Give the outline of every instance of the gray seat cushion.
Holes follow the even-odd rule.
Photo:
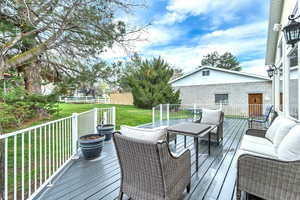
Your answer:
[[[201,123],[205,124],[218,125],[220,123],[221,111],[222,110],[214,110],[206,109],[202,109],[202,116]]]

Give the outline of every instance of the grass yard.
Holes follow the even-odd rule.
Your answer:
[[[60,104],[59,107],[61,109],[58,115],[54,116],[56,119],[68,116],[75,112],[79,113],[82,112],[93,109],[94,108],[105,108],[115,106],[116,108],[116,117],[117,129],[119,129],[120,125],[129,125],[134,126],[152,122],[152,111],[147,109],[141,109],[134,107],[136,106],[125,105],[121,105],[99,104]]]
[[[97,107],[98,108],[106,108],[114,106],[116,107],[116,117],[117,129],[119,129],[120,125],[129,125],[134,126],[142,124],[149,123],[152,121],[152,111],[148,109],[144,109],[136,108],[135,106],[127,105],[100,104],[70,104],[60,103],[59,106],[60,111],[49,119],[40,120],[32,122],[28,122],[26,123],[21,127],[16,128],[12,128],[4,130],[5,133],[12,132],[17,130],[22,129],[47,122],[48,121],[59,119],[65,117],[67,117],[72,115],[72,113],[79,113],[87,111]]]
[[[30,142],[34,146],[34,132],[29,136],[27,131],[22,139],[21,135],[16,136],[17,148],[16,154],[17,156],[17,172],[16,180],[18,184],[17,189],[17,197],[21,198],[21,193],[22,173],[24,177],[24,182],[25,196],[28,196],[27,192],[30,186],[33,190],[35,181],[27,182],[34,177],[35,173],[37,174],[37,184],[39,186],[40,180],[44,180],[49,177],[50,171],[54,171],[58,168],[54,164],[53,166],[47,162],[55,159],[57,153],[57,155],[71,154],[70,150],[71,146],[71,133],[70,124],[66,124],[68,128],[64,130],[60,130],[58,125],[50,126],[43,129],[38,129],[37,131],[36,146],[38,147],[36,153],[38,164],[36,171],[35,172],[33,160],[35,154],[34,150],[29,151]],[[152,110],[140,109],[133,106],[123,105],[81,104],[59,104],[60,111],[50,119],[46,120],[41,120],[25,124],[25,125],[16,129],[6,130],[6,132],[9,132],[44,123],[44,122],[58,119],[70,116],[74,113],[79,113],[90,110],[96,107],[99,108],[109,108],[115,105],[116,109],[116,118],[117,128],[118,130],[121,124],[134,126],[151,122],[152,120]],[[14,175],[13,171],[14,161],[14,152],[13,148],[14,142],[13,137],[8,138],[8,173],[9,197],[12,198],[13,192]],[[58,135],[65,134],[67,139],[60,141],[56,140],[57,134],[54,130],[58,130],[60,134]],[[22,140],[24,140],[24,172],[21,171],[22,167]],[[64,148],[57,148],[60,142],[65,143]],[[65,160],[61,155],[60,159],[55,162],[58,163]],[[49,135],[53,130],[56,135]],[[32,164],[27,163],[30,158]],[[51,142],[52,146],[49,146]],[[28,168],[30,164],[31,168]],[[31,179],[28,179],[30,175]]]

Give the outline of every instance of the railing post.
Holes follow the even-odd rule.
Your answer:
[[[73,113],[72,116],[72,152],[74,156],[77,152],[77,148],[78,132],[78,113]]]
[[[160,120],[161,122],[163,117],[162,112],[163,112],[162,109],[162,104],[160,104]]]
[[[98,118],[98,108],[94,108],[94,123],[95,133],[97,133]]]
[[[106,111],[104,111],[103,114],[103,124],[107,124],[108,123],[107,119],[107,115],[108,116]]]
[[[193,120],[196,120],[196,104],[193,104]]]
[[[152,107],[152,124],[156,123],[155,122],[155,107]]]
[[[116,128],[116,109],[114,105],[112,108],[112,119],[113,117],[112,121],[114,126],[114,131]]]
[[[170,104],[167,104],[167,121],[169,121],[169,108]]]

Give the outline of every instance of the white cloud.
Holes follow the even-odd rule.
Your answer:
[[[253,0],[242,0],[244,1],[236,0],[170,0],[167,8],[168,12],[162,19],[159,23],[164,23],[169,24],[181,21],[186,18],[190,15],[194,16],[203,15],[209,16],[209,13],[212,18],[212,24],[219,24],[225,21],[230,21],[234,20],[239,17],[235,13],[249,5],[251,3],[253,3]],[[176,16],[171,19],[167,20],[167,16]]]
[[[153,23],[158,24],[164,24],[169,25],[173,24],[177,22],[181,22],[187,18],[187,17],[188,16],[184,15],[174,12],[170,12],[166,14],[158,20]]]
[[[220,52],[229,51],[237,56],[248,53],[250,57],[252,53],[263,55],[265,50],[266,38],[267,22],[258,22],[256,23],[248,24],[246,25],[238,26],[224,30],[218,30],[211,33],[205,35],[199,38],[199,43],[203,45],[204,48],[213,50],[214,49]]]
[[[249,73],[256,74],[260,75],[267,76],[267,71],[266,73],[267,67],[264,63],[264,59],[254,59],[256,60],[246,61],[241,63],[242,69],[243,69],[242,71]]]
[[[144,50],[144,54],[149,57],[150,56],[161,56],[173,65],[182,68],[186,72],[192,70],[200,65],[202,57],[207,54],[216,51],[220,53],[230,52],[237,56],[242,56],[246,58],[250,59],[257,56],[261,57],[264,55],[266,42],[265,35],[266,30],[267,26],[266,22],[258,22],[253,24],[238,26],[223,30],[218,30],[199,37],[192,41],[193,46],[186,46],[188,45],[169,48],[171,47],[158,50]],[[263,58],[258,60],[250,61],[241,63],[242,68],[250,72],[265,75],[264,73],[265,67],[264,69]]]
[[[182,41],[181,37],[185,34],[184,30],[180,30],[179,28],[169,27],[157,24],[150,27],[145,31],[141,33],[141,41],[134,42],[131,46],[131,52],[138,52],[146,57],[161,56],[173,65],[181,68],[186,72],[192,70],[200,65],[202,57],[207,54],[216,51],[223,53],[228,51],[241,58],[242,57],[250,61],[240,63],[244,71],[257,74],[266,75],[265,70],[264,63],[262,58],[265,54],[267,22],[265,21],[260,21],[249,24],[237,26],[226,29],[221,29],[190,39],[187,44],[176,46],[168,46],[166,45],[170,44],[174,41]],[[116,46],[115,47],[102,54],[101,58],[110,60],[123,58],[128,56],[127,52],[122,47]],[[194,3],[193,6],[188,7],[188,8],[197,6]],[[176,16],[169,21],[175,20]],[[250,59],[255,58],[255,61]],[[167,47],[160,47],[164,45]],[[155,46],[161,46],[158,48]]]
[[[162,45],[167,44],[172,41],[178,39],[183,33],[180,29],[174,28],[167,28],[160,26],[152,26],[140,32],[129,35],[128,35],[126,39],[133,39],[133,41],[126,45],[127,49],[124,49],[124,47],[119,45],[120,44],[116,44],[105,52],[99,56],[103,59],[109,59],[120,58],[128,56],[128,54],[134,52],[138,52],[142,53],[143,50],[149,47],[157,45]],[[134,40],[134,37],[135,38],[139,38],[138,40]]]

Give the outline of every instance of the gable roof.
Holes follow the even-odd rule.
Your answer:
[[[279,37],[279,32],[281,31],[273,31],[274,24],[280,24],[281,20],[282,13],[283,9],[283,0],[270,0],[269,18],[268,31],[267,40],[266,51],[265,64],[267,65],[271,65],[275,64],[276,53],[278,37]]]
[[[187,73],[180,77],[170,81],[169,83],[173,83],[184,78],[189,76],[200,71],[204,69],[208,69],[212,70],[219,71],[227,73],[235,74],[237,75],[250,77],[259,79],[267,81],[268,81],[272,80],[267,77],[254,74],[247,73],[243,72],[236,71],[223,69],[221,68],[205,66],[203,66],[201,67],[196,69],[188,73]]]

